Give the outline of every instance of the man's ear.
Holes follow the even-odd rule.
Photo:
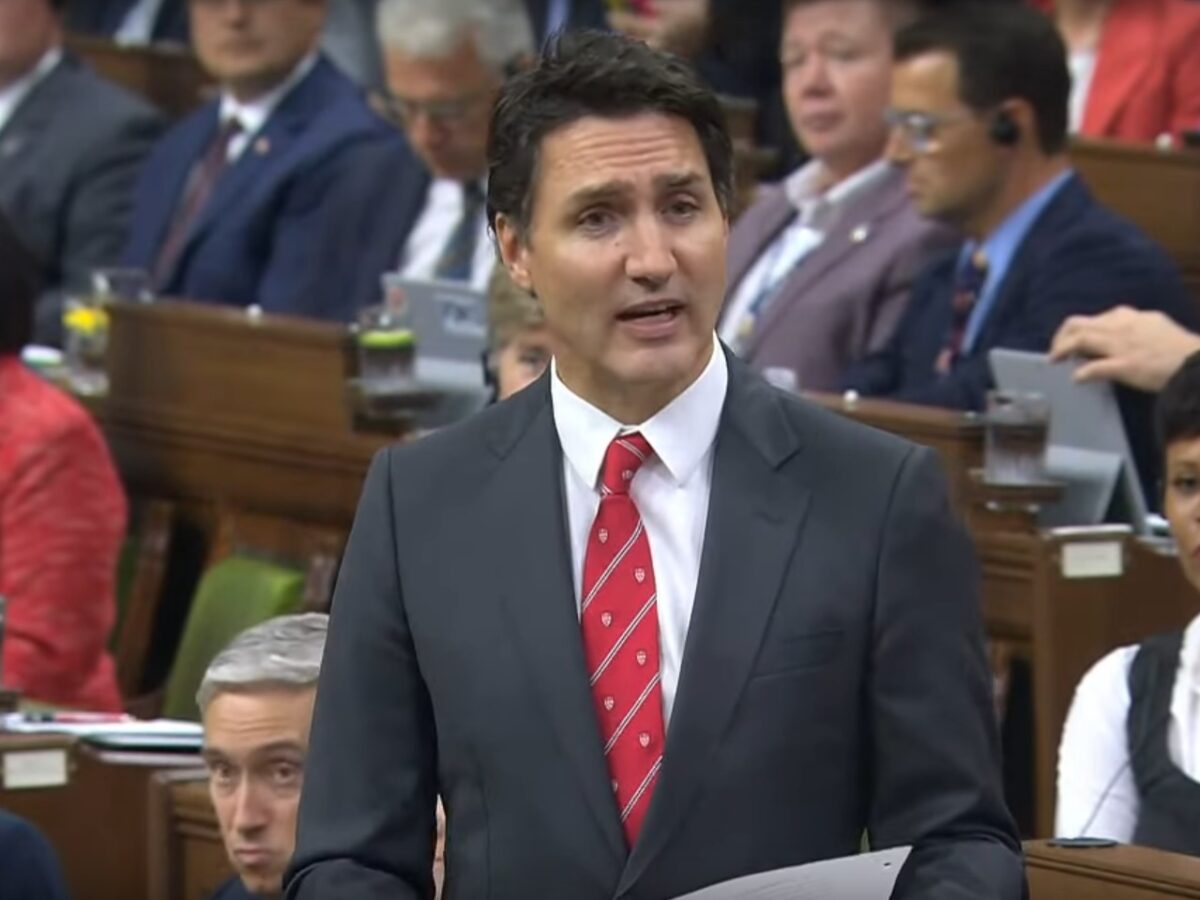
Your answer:
[[[495,221],[495,232],[501,259],[513,281],[523,289],[531,293],[533,292],[532,278],[529,267],[529,249],[517,223],[504,214],[498,214]]]

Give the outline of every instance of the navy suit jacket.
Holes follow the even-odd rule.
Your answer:
[[[19,818],[0,810],[0,900],[67,900],[69,895],[58,861],[51,846],[36,828]]]
[[[69,0],[67,7],[67,26],[71,31],[111,37],[118,31],[135,0]],[[167,42],[185,44],[190,43],[190,24],[186,0],[163,0],[153,28],[151,37],[154,42]]]
[[[380,302],[382,297],[380,278],[383,273],[396,271],[410,234],[425,206],[431,177],[420,160],[402,139],[402,152],[396,153],[387,148],[374,148],[365,160],[365,164],[347,175],[331,214],[338,219],[356,217],[362,228],[356,235],[343,234],[343,240],[352,240],[358,249],[357,263],[349,281],[346,296],[354,311]]]
[[[347,321],[354,313],[347,301],[346,286],[359,267],[358,250],[346,236],[361,231],[357,216],[366,212],[337,203],[343,182],[351,175],[370,181],[382,177],[388,160],[405,152],[395,131],[369,110],[354,83],[323,58],[289,93],[239,159],[224,173],[205,209],[199,215],[173,268],[160,286],[161,294],[236,305],[259,304],[265,311]],[[190,173],[213,139],[218,125],[218,105],[214,101],[179,124],[156,146],[145,165],[136,190],[132,232],[124,257],[125,264],[152,270]]]
[[[1068,179],[1032,226],[1010,264],[988,315],[970,351],[961,356],[947,376],[935,373],[935,360],[946,343],[952,324],[951,300],[958,250],[931,265],[917,282],[908,309],[889,345],[850,368],[844,386],[865,395],[884,396],[904,402],[980,410],[993,383],[987,353],[997,347],[1045,353],[1058,327],[1071,315],[1094,315],[1121,304],[1160,310],[1191,330],[1200,326],[1200,312],[1167,254],[1136,227],[1097,203],[1078,176]],[[1118,398],[1144,485],[1153,486],[1157,469],[1151,421],[1154,397],[1121,388]]]
[[[253,900],[253,895],[246,888],[240,877],[235,876],[221,885],[212,896],[209,900]]]

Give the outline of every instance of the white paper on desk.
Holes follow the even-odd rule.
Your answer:
[[[202,739],[203,727],[195,722],[168,719],[138,720],[134,719],[118,722],[61,722],[29,720],[24,713],[11,713],[0,717],[0,730],[18,733],[46,733],[67,734],[85,737],[100,736],[126,736],[132,738]]]
[[[910,852],[909,846],[848,857],[827,860],[791,868],[756,874],[710,886],[676,899],[678,900],[886,900],[890,897],[899,873]]]

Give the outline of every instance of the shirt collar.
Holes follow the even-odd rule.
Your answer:
[[[827,225],[831,216],[857,197],[877,184],[890,170],[891,166],[886,160],[878,160],[839,182],[823,192],[819,189],[826,171],[824,164],[817,160],[812,160],[794,172],[785,180],[784,189],[786,195],[798,213],[798,217],[805,223],[819,227],[817,219]]]
[[[568,388],[559,377],[555,361],[551,363],[551,397],[556,429],[566,459],[584,483],[593,486],[598,484],[602,464],[609,445],[618,434],[638,431],[645,437],[677,485],[683,486],[690,480],[714,442],[728,387],[728,366],[722,349],[714,338],[710,361],[697,379],[665,407],[645,422],[636,426],[625,426]]]
[[[236,117],[244,134],[252,135],[261,130],[275,110],[294,87],[309,74],[317,62],[318,54],[314,50],[296,66],[284,81],[270,91],[248,102],[241,102],[227,90],[222,93],[219,111],[219,121],[225,123]]]
[[[54,46],[49,49],[32,69],[24,76],[0,91],[0,128],[4,127],[12,115],[28,95],[44,80],[63,58],[63,52],[61,46]]]
[[[1069,169],[1056,176],[1028,198],[1001,223],[982,243],[982,249],[988,265],[988,282],[993,283],[1003,276],[1029,230],[1066,182],[1075,174]],[[959,258],[960,264],[979,246],[978,241],[969,241],[964,244]]]
[[[1187,627],[1184,633],[1184,640],[1180,655],[1181,675],[1189,680],[1193,690],[1200,694],[1200,616],[1196,616]]]

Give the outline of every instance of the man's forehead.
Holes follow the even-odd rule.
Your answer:
[[[959,64],[955,55],[947,51],[933,50],[896,62],[893,84],[893,91],[896,96],[909,96],[939,103],[956,103],[959,99]]]

